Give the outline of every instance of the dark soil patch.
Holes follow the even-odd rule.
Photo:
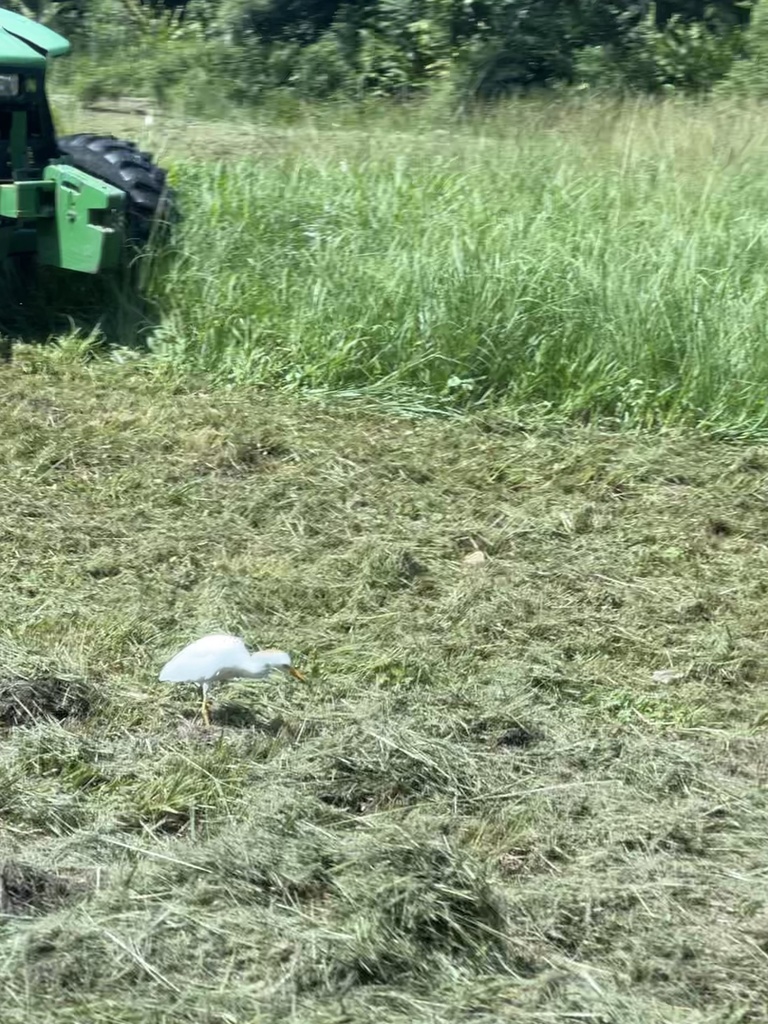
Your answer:
[[[8,915],[20,915],[51,912],[67,901],[80,886],[57,874],[26,864],[13,861],[5,861],[0,868],[0,913]]]
[[[61,721],[71,718],[85,718],[94,707],[96,694],[93,685],[83,680],[62,679],[51,675],[42,675],[31,679],[4,676],[0,678],[0,724],[9,727],[32,724],[40,719],[49,718]]]

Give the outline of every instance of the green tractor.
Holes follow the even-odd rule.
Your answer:
[[[132,252],[146,245],[157,226],[170,223],[173,202],[164,171],[132,143],[109,136],[78,134],[57,139],[45,90],[47,59],[69,52],[69,42],[45,26],[10,11],[0,9],[0,266],[15,258],[88,274],[97,274],[122,267]]]

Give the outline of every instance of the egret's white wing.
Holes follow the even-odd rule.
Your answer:
[[[166,663],[161,670],[159,678],[161,682],[181,682],[200,683],[230,677],[237,672],[238,667],[246,663],[249,656],[249,652],[242,638],[227,634],[211,634],[189,644]]]

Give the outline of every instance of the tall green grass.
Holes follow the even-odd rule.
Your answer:
[[[498,403],[575,418],[607,418],[631,424],[694,423],[730,433],[754,434],[768,427],[768,334],[765,321],[768,308],[768,136],[761,110],[686,103],[610,105],[588,102],[515,104],[496,116],[432,130],[416,115],[412,127],[375,120],[367,127],[300,125],[266,135],[218,160],[215,131],[206,152],[178,163],[174,171],[186,215],[175,264],[155,279],[153,296],[165,313],[152,347],[161,358],[232,379],[334,390],[421,390],[435,403]]]

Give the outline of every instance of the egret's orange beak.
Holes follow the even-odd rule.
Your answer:
[[[298,670],[292,666],[288,670],[290,675],[302,682],[307,683],[308,681],[306,677]]]

